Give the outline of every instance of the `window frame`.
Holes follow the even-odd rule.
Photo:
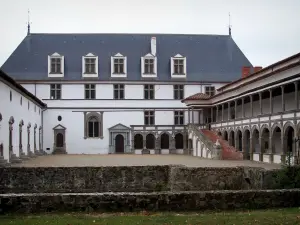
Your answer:
[[[155,125],[155,110],[145,110],[144,113],[144,125],[147,126],[151,126]]]
[[[175,110],[174,113],[174,125],[184,125],[185,123],[185,111],[181,110]]]
[[[124,100],[125,98],[125,85],[123,84],[113,84],[113,98],[116,100]],[[122,94],[122,99],[121,97]]]
[[[84,84],[84,99],[88,100],[92,100],[96,99],[96,84]],[[89,93],[88,95],[90,96],[87,96],[87,94],[88,92]],[[91,96],[94,95],[93,97]]]
[[[88,77],[86,78],[94,77],[98,77],[98,56],[95,55],[91,53],[88,53],[88,54],[82,57],[82,77]],[[95,61],[95,71],[94,73],[90,73],[88,72],[87,74],[86,67],[86,60],[88,60],[89,59],[94,59]]]
[[[117,54],[111,57],[111,77],[127,77],[127,57],[122,55],[121,53],[117,53]],[[122,59],[123,61],[123,73],[116,73],[115,68],[115,60],[119,60]]]
[[[174,78],[186,78],[187,76],[187,70],[186,61],[186,57],[183,56],[179,54],[178,54],[173,57],[171,57],[171,77]],[[178,60],[182,60],[182,63],[183,69],[182,73],[175,73],[175,67],[176,63],[174,63]]]
[[[103,139],[103,112],[89,112],[91,113],[84,112],[84,139]],[[93,135],[93,137],[90,137],[89,134],[89,128],[90,124],[89,123],[91,119],[92,119],[95,118],[97,120],[98,124],[98,135]]]
[[[64,56],[59,54],[59,53],[56,52],[51,55],[48,55],[48,77],[53,77],[55,78],[60,77],[64,77]],[[55,72],[52,71],[52,59],[59,59],[60,61],[60,72],[57,71]]]
[[[209,96],[214,96],[216,92],[216,90],[215,86],[214,86],[208,85],[210,86],[205,86],[205,88],[204,93]],[[213,91],[210,89],[213,88]],[[209,89],[209,90],[206,89],[210,88]]]
[[[63,99],[62,98],[62,87],[61,89],[62,85],[60,84],[50,84],[50,99],[57,100]],[[52,91],[54,94],[54,96],[52,96]],[[59,93],[59,98],[57,97],[58,95],[57,93]]]
[[[157,57],[149,53],[148,54],[142,57],[141,58],[141,76],[145,78],[148,78],[157,77]],[[153,73],[149,73],[147,72],[146,74],[145,68],[146,64],[146,60],[153,60]]]
[[[155,85],[151,84],[145,84],[144,87],[144,99],[147,100],[154,100],[155,98]],[[151,92],[153,92],[152,94],[153,98],[149,97],[150,95],[151,97]],[[146,93],[148,94],[148,98],[146,98]]]
[[[181,100],[184,99],[184,90],[185,86],[181,84],[176,84],[178,85],[173,85],[173,98],[177,100]]]

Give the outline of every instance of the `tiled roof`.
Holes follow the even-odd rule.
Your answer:
[[[17,80],[42,80],[53,79],[48,77],[48,63],[47,56],[56,52],[65,56],[65,75],[64,80],[82,80],[82,56],[91,52],[99,57],[99,80],[115,80],[119,78],[110,78],[111,72],[110,57],[118,53],[127,56],[127,66],[128,76],[125,80],[134,81],[142,80],[141,75],[141,57],[150,52],[151,41],[151,37],[156,37],[158,64],[157,62],[158,81],[164,81],[177,80],[171,78],[170,71],[170,58],[178,54],[185,56],[187,60],[187,76],[186,81],[223,82],[230,82],[241,77],[241,71],[243,66],[252,66],[230,35],[199,35],[177,34],[29,34],[24,39],[4,64],[1,69]]]
[[[183,101],[190,100],[206,100],[210,98],[211,96],[208,95],[203,93],[199,93],[192,95],[184,99]]]

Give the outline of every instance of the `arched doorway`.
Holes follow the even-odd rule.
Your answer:
[[[236,133],[237,137],[237,144],[236,148],[238,151],[242,151],[243,150],[242,147],[242,133],[239,129]]]
[[[146,148],[149,149],[155,149],[155,137],[154,135],[150,133],[150,135],[149,133],[146,137]]]
[[[167,133],[163,133],[161,136],[161,149],[169,149],[169,135]]]
[[[134,149],[143,149],[143,136],[140,134],[136,134],[134,137]]]
[[[248,129],[244,131],[244,156],[245,159],[250,160],[250,132]]]
[[[183,149],[183,135],[181,133],[177,133],[175,136],[175,148],[178,149]]]
[[[62,133],[57,133],[56,138],[56,147],[58,148],[62,148],[64,144],[64,138]]]
[[[115,137],[115,152],[118,153],[124,153],[124,139],[123,135],[119,134]]]

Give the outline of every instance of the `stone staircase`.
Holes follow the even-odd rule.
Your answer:
[[[201,132],[213,142],[214,142],[215,144],[218,139],[222,149],[222,159],[229,160],[243,160],[243,154],[235,149],[232,145],[231,147],[228,142],[221,137],[219,136],[214,132],[210,130],[205,129],[201,129]]]

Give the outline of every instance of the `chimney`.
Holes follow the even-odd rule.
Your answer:
[[[250,76],[251,71],[251,67],[244,67],[246,66],[242,67],[242,78],[244,78],[248,76],[249,74]]]
[[[258,71],[262,70],[262,67],[261,66],[258,66],[254,67],[254,73],[258,72]]]
[[[156,37],[152,37],[151,40],[151,54],[154,56],[156,56]]]

